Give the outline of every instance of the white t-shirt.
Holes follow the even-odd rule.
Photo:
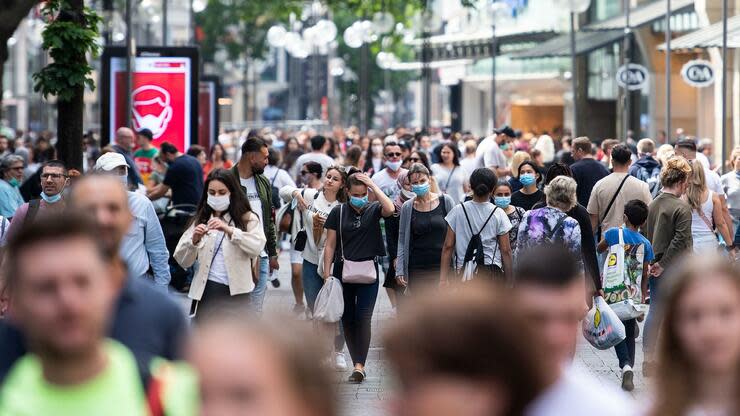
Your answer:
[[[264,175],[271,183],[276,189],[281,189],[285,186],[289,185],[295,187],[296,185],[292,178],[290,176],[288,172],[284,170],[271,165],[267,165],[264,171]]]
[[[297,178],[299,171],[306,163],[310,162],[314,162],[319,163],[322,167],[322,177],[326,172],[328,168],[335,164],[335,161],[329,156],[327,154],[310,152],[302,155],[298,158],[292,168],[290,173],[292,178]]]
[[[248,179],[240,178],[240,185],[246,189],[246,196],[250,204],[251,211],[257,215],[260,221],[260,226],[264,226],[263,222],[262,213],[263,213],[262,206],[262,202],[259,196],[256,185],[254,175]],[[263,250],[260,256],[263,257],[267,257],[267,253]]]
[[[561,377],[532,403],[525,412],[526,416],[590,415],[609,416],[637,415],[634,402],[622,392],[614,388],[608,388],[590,374],[574,365],[566,369]]]
[[[325,220],[333,208],[340,203],[336,200],[330,204],[326,199],[324,193],[317,190],[309,188],[305,190],[303,198],[307,202],[309,206],[308,210],[302,212],[302,215],[307,236],[307,242],[303,254],[303,258],[310,263],[319,265],[319,255],[325,244],[326,235],[322,226],[321,230],[322,234],[318,246],[315,242],[314,237],[314,222],[313,217],[317,214]],[[291,195],[297,188],[289,188]]]
[[[482,140],[476,151],[476,157],[478,161],[478,167],[490,167],[505,168],[507,165],[506,159],[496,142],[494,137],[489,137]]]
[[[441,191],[453,198],[454,202],[457,203],[464,201],[464,192],[463,185],[466,177],[464,171],[460,166],[456,166],[451,170],[440,164],[435,164],[431,166],[432,172],[436,179]]]
[[[488,202],[479,203],[474,201],[467,201],[454,207],[447,215],[445,219],[456,235],[456,248],[457,268],[463,268],[464,257],[468,244],[474,233],[478,233],[485,222],[495,207],[492,203]],[[502,268],[501,252],[498,248],[497,237],[508,233],[512,227],[510,220],[503,209],[497,208],[494,214],[485,226],[481,234],[485,261],[486,265],[495,264]],[[466,212],[470,221],[469,226],[464,213]],[[463,204],[466,208],[463,213]]]
[[[209,280],[226,285],[230,284],[229,283],[228,275],[225,263],[223,245],[225,243],[222,239],[226,238],[222,231],[209,231],[211,232],[215,232],[215,236],[216,252],[211,263],[208,276],[208,280]],[[211,261],[209,259],[205,261]]]
[[[386,168],[375,174],[371,178],[385,194],[387,196],[392,200],[395,200],[400,193],[400,189],[397,183],[397,178],[392,178],[388,172],[388,168]],[[399,169],[399,174],[406,169]]]

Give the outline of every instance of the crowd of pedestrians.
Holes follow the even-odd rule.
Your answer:
[[[346,371],[347,383],[365,383],[375,305],[382,285],[394,311],[382,339],[399,383],[389,406],[397,415],[555,415],[566,414],[732,415],[740,411],[740,272],[734,267],[736,242],[740,241],[740,150],[735,150],[722,177],[689,137],[659,147],[648,137],[638,142],[524,135],[505,125],[483,139],[467,134],[414,134],[404,129],[362,137],[353,129],[334,129],[330,137],[306,132],[251,131],[241,137],[222,136],[211,148],[180,149],[167,142],[154,144],[149,130],[118,129],[114,144],[87,153],[85,173],[70,169],[45,147],[38,152],[46,158],[29,172],[28,155],[39,147],[6,146],[0,165],[0,415],[92,414],[225,415],[240,409],[259,415],[335,415],[337,411],[330,370]],[[620,392],[606,389],[571,362],[588,310],[615,315],[624,335],[613,344],[625,392],[633,390],[635,370],[654,380],[645,403],[634,403]],[[291,316],[268,316],[263,307],[270,282],[278,286],[279,252],[286,252],[294,304]],[[636,363],[636,342],[642,323],[644,362]],[[329,293],[336,280],[340,293]]]

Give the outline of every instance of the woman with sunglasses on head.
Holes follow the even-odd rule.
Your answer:
[[[540,202],[543,198],[544,194],[537,186],[541,178],[536,164],[532,161],[523,161],[518,168],[518,180],[524,186],[514,193],[511,198],[511,203],[515,206],[520,207],[527,211],[531,210],[536,203]]]
[[[320,189],[322,185],[321,180],[323,171],[322,165],[317,162],[306,162],[300,169],[299,176],[300,182],[304,187],[312,189]]]
[[[368,176],[355,170],[350,170],[348,182],[349,202],[333,208],[323,226],[328,230],[323,258],[324,265],[323,270],[325,279],[331,275],[342,280],[344,304],[342,322],[345,338],[354,366],[353,372],[349,378],[349,382],[360,383],[366,378],[365,365],[370,345],[371,329],[371,320],[378,291],[378,267],[377,258],[385,255],[385,251],[379,219],[389,217],[395,213],[394,204]],[[373,192],[377,200],[372,203],[368,201],[369,189]]]
[[[449,195],[457,203],[462,202],[467,190],[465,174],[460,166],[459,155],[459,151],[453,143],[444,143],[441,148],[440,155],[441,162],[431,166],[431,171],[435,177],[442,193]]]
[[[197,210],[187,229],[180,239],[173,256],[183,268],[191,267],[197,260],[200,265],[192,282],[188,296],[193,302],[192,313],[221,304],[230,306],[239,313],[247,312],[250,299],[249,294],[255,287],[258,277],[254,270],[259,255],[266,243],[266,238],[258,216],[252,212],[250,205],[240,185],[229,171],[224,169],[218,169],[211,172],[207,178]]]
[[[396,273],[396,280],[400,286],[414,289],[425,286],[433,287],[439,284],[439,273],[442,250],[447,230],[446,215],[456,206],[452,196],[431,192],[430,177],[429,171],[421,164],[416,163],[410,167],[408,177],[414,197],[404,203],[400,213],[397,268]]]
[[[287,204],[297,203],[294,222],[302,225],[298,232],[305,232],[305,245],[303,251],[296,251],[302,260],[302,285],[309,310],[313,313],[317,296],[324,282],[319,269],[324,265],[320,256],[327,238],[324,229],[325,221],[334,207],[347,201],[346,190],[347,177],[342,167],[332,166],[327,170],[322,187],[318,190],[311,188],[301,189],[288,185],[280,189],[280,196]],[[336,366],[340,369],[346,369],[346,363],[341,352],[343,348],[343,341],[341,337],[335,340],[335,358]]]

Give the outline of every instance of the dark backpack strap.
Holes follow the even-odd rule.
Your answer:
[[[443,191],[446,192],[447,192],[449,185],[450,182],[454,173],[457,168],[457,166],[454,166],[449,175],[446,182],[445,187]]]
[[[565,220],[569,217],[567,214],[563,214],[563,215],[560,219],[556,224],[551,233],[549,239],[552,243],[556,235],[564,225]]]
[[[461,205],[463,211],[468,225],[470,229],[472,235],[475,235],[475,233],[473,230],[472,226],[465,208],[465,204],[463,202]]]
[[[608,204],[603,216],[599,219],[599,223],[597,229],[597,239],[600,240],[601,238],[601,233],[602,229],[601,224],[608,215],[615,201],[626,181],[630,176],[628,173],[621,182],[619,186]]]
[[[480,235],[484,229],[499,207],[498,206],[494,206],[494,208],[487,219],[486,220],[479,231],[476,235]]]
[[[34,199],[30,201],[29,200],[29,205],[23,224],[26,225],[30,224],[38,213],[40,206],[40,200],[38,199]]]

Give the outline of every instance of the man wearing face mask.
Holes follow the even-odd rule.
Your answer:
[[[41,199],[34,199],[20,206],[16,211],[13,217],[9,232],[14,233],[17,229],[25,224],[32,222],[40,212],[53,211],[59,211],[64,209],[65,203],[63,196],[63,192],[69,182],[67,169],[64,163],[58,160],[52,160],[44,164],[41,169],[41,186],[42,188]]]
[[[22,157],[15,155],[6,155],[0,163],[0,216],[7,218],[11,218],[15,212],[24,202],[19,189],[20,184],[23,178],[24,163]]]
[[[115,142],[111,147],[125,158],[128,168],[127,177],[128,185],[135,187],[143,183],[142,179],[137,169],[134,159],[133,149],[134,145],[134,134],[133,130],[127,127],[121,127],[116,132],[116,137]]]
[[[192,156],[181,153],[174,145],[168,142],[162,142],[160,146],[160,156],[164,161],[168,163],[168,169],[163,182],[150,190],[147,194],[150,200],[156,200],[164,196],[170,189],[172,192],[172,202],[175,206],[184,204],[192,205],[194,209],[198,204],[204,186],[202,166],[198,160]]]
[[[384,147],[383,156],[384,154],[384,164],[385,168],[372,176],[373,181],[391,200],[395,200],[401,191],[397,183],[397,179],[402,172],[407,172],[407,170],[401,167],[402,163],[402,153],[401,148],[396,142],[389,142]]]
[[[121,259],[126,263],[130,276],[146,278],[154,280],[156,288],[166,293],[171,277],[168,263],[169,253],[166,246],[162,229],[152,203],[143,194],[127,191],[128,204],[133,220],[121,242],[119,251]],[[127,165],[123,156],[117,153],[110,152],[103,155],[98,159],[94,167],[94,171],[107,175],[115,176],[124,184],[127,177]]]

